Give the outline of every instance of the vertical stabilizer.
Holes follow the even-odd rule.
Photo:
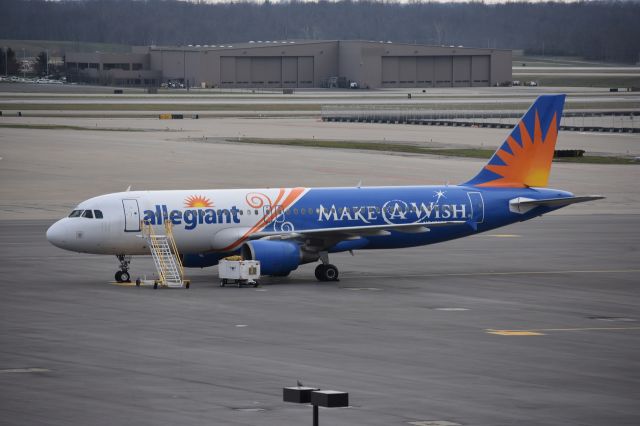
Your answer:
[[[565,99],[565,95],[543,95],[538,98],[515,126],[506,140],[497,150],[479,174],[464,184],[480,187],[543,187],[547,186]]]

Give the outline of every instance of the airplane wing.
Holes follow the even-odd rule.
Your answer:
[[[429,232],[430,228],[465,224],[465,221],[441,221],[437,222],[412,223],[400,224],[367,225],[344,227],[324,228],[320,228],[286,232],[280,231],[265,231],[252,234],[249,239],[281,237],[279,239],[309,238],[344,239],[353,237],[370,236],[380,236],[389,235],[391,231],[395,231],[407,233],[414,233]]]
[[[523,197],[520,197],[510,200],[509,205],[511,211],[519,213],[525,213],[534,208],[539,206],[554,207],[560,207],[572,204],[596,200],[603,199],[606,197],[599,195],[590,195],[588,196],[581,196],[557,198],[540,199],[536,200]]]

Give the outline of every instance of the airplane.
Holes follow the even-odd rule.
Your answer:
[[[605,198],[599,195],[577,196],[567,191],[547,188],[548,180],[566,95],[543,95],[537,98],[506,139],[476,176],[460,185],[311,188],[213,189],[195,190],[127,191],[98,196],[79,203],[68,216],[56,222],[47,230],[46,237],[54,246],[75,252],[115,255],[120,264],[114,278],[119,282],[129,282],[131,256],[150,254],[146,240],[141,237],[141,225],[148,224],[162,233],[165,223],[170,222],[176,244],[184,267],[207,267],[216,265],[225,257],[238,254],[247,260],[259,260],[263,275],[286,276],[300,265],[319,261],[314,274],[319,281],[337,281],[339,274],[338,268],[329,262],[329,254],[348,251],[413,247],[432,244],[473,235],[517,222],[528,220],[569,205]]]

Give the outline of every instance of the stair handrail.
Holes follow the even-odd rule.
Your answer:
[[[167,238],[170,242],[170,246],[176,260],[181,281],[184,281],[184,269],[177,246],[174,236],[173,237],[172,225],[171,221],[165,221],[165,227]]]
[[[167,283],[166,272],[168,269],[162,257],[157,255],[158,249],[157,241],[157,236],[154,231],[153,227],[149,221],[141,221],[141,227],[143,234],[148,238],[146,238],[150,246],[150,250],[153,258],[158,263],[159,269],[158,267],[159,279],[160,283],[164,285]]]

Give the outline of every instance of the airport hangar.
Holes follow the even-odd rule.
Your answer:
[[[299,88],[348,87],[350,82],[356,82],[360,88],[441,87],[488,87],[510,82],[512,78],[511,50],[459,47],[365,41],[299,41],[263,41],[217,45],[162,46],[133,47],[131,53],[87,53],[69,52],[66,57],[67,77],[70,81],[82,81],[97,84],[111,84],[125,86],[157,86],[164,82],[181,82],[193,87],[244,88]]]

